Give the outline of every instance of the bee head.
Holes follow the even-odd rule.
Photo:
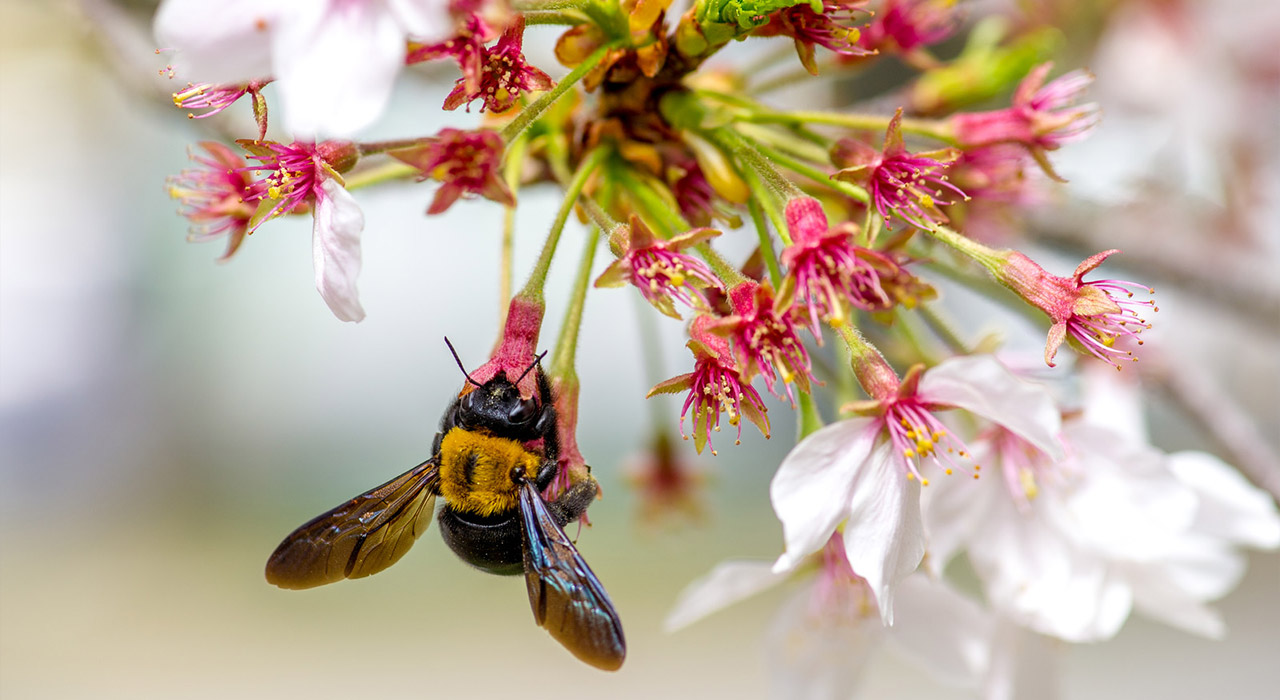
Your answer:
[[[448,345],[465,377],[475,388],[459,399],[456,419],[459,425],[468,430],[483,429],[497,436],[519,439],[534,439],[537,435],[537,422],[544,409],[536,395],[523,399],[518,388],[520,381],[538,366],[545,353],[536,357],[527,369],[513,381],[500,372],[483,384],[476,381],[467,373],[451,344]]]

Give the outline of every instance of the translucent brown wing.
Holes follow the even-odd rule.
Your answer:
[[[360,578],[384,570],[399,560],[428,527],[432,518],[438,480],[438,467],[433,458],[384,484],[356,497],[302,525],[282,541],[267,561],[266,574],[267,581],[285,589],[303,589],[339,581],[345,578]]]
[[[531,482],[525,482],[520,491],[524,569],[530,602],[536,622],[579,659],[602,670],[616,670],[623,664],[626,651],[621,623],[606,591],[547,508],[536,488]]]

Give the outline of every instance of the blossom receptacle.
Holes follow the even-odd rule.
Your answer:
[[[200,142],[207,155],[191,154],[191,158],[199,167],[185,171],[168,179],[167,184],[169,195],[178,200],[181,214],[191,222],[190,241],[206,241],[225,236],[227,240],[227,249],[219,260],[227,260],[237,251],[248,232],[255,205],[251,203],[250,188],[253,179],[245,170],[245,161],[227,146],[214,142]]]
[[[572,485],[584,480],[594,480],[589,467],[579,448],[576,438],[579,400],[579,382],[576,376],[552,376],[550,381],[556,417],[556,435],[558,454],[556,476],[544,492],[544,497],[553,500],[569,489]],[[585,525],[591,525],[585,511],[578,521]],[[597,495],[601,493],[597,482]]]
[[[537,356],[537,349],[545,307],[542,301],[518,295],[511,298],[504,327],[489,361],[469,373],[478,384],[483,384],[501,373],[512,382],[524,375],[517,387],[524,399],[537,395],[537,381],[533,372],[526,372],[534,363]]]
[[[679,454],[679,449],[668,430],[658,428],[643,453],[628,460],[623,469],[627,482],[636,489],[641,522],[657,524],[670,520],[685,519],[700,522],[706,513],[701,491],[707,480],[706,472]]]
[[[867,311],[885,311],[902,301],[913,306],[918,296],[926,296],[931,290],[907,272],[888,254],[855,245],[852,240],[857,228],[849,222],[831,228],[819,202],[811,197],[797,197],[786,203],[785,214],[793,243],[782,251],[781,261],[787,268],[787,276],[779,295],[784,299],[793,293],[798,304],[797,313],[807,320],[810,331],[821,342],[820,320],[837,326],[848,322],[847,306]]]
[[[665,315],[680,319],[672,301],[678,301],[691,308],[706,309],[707,303],[700,290],[707,288],[721,289],[722,285],[706,263],[680,251],[714,238],[720,232],[707,228],[695,229],[670,239],[657,239],[642,220],[633,215],[630,224],[615,233],[619,257],[607,267],[595,282],[595,287],[614,287],[629,283],[635,286],[646,300]]]
[[[680,418],[681,436],[690,439],[684,430],[685,419],[693,408],[692,430],[695,448],[699,454],[711,442],[711,433],[720,431],[721,414],[727,414],[729,424],[737,429],[736,443],[741,441],[741,418],[745,416],[768,438],[769,432],[767,409],[758,393],[742,375],[726,339],[710,331],[710,327],[714,320],[708,316],[698,316],[693,322],[690,332],[691,339],[687,344],[696,359],[693,372],[678,376],[655,385],[646,397],[687,391]],[[716,454],[713,444],[711,453]]]
[[[1045,152],[1058,149],[1064,144],[1077,140],[1096,125],[1099,119],[1099,107],[1093,103],[1076,105],[1077,100],[1092,82],[1093,76],[1084,71],[1073,71],[1045,84],[1053,63],[1045,63],[1034,68],[1019,85],[1008,108],[994,111],[956,114],[950,118],[948,129],[958,145],[966,149],[1004,143],[1016,143],[1028,149],[1049,176],[1060,179],[1049,164]]]
[[[919,48],[940,42],[950,36],[959,24],[954,0],[887,0],[881,6],[861,33],[859,44],[864,50],[891,53],[910,54]]]
[[[1140,308],[1157,309],[1152,300],[1134,300],[1134,290],[1143,290],[1150,294],[1155,292],[1151,288],[1128,281],[1108,280],[1082,281],[1083,277],[1119,250],[1109,250],[1091,256],[1079,265],[1071,277],[1062,277],[1050,274],[1024,254],[1009,250],[1001,263],[990,268],[997,280],[1047,315],[1052,323],[1047,339],[1044,357],[1047,365],[1055,366],[1053,360],[1064,339],[1072,338],[1089,353],[1119,369],[1118,359],[1132,358],[1132,352],[1116,345],[1121,338],[1131,338],[1141,345],[1138,335],[1151,325],[1137,314]]]
[[[335,180],[341,185],[341,174],[353,167],[359,158],[358,148],[350,141],[326,141],[318,144],[302,141],[286,144],[271,141],[239,140],[236,142],[249,152],[249,159],[259,162],[245,167],[245,172],[261,174],[251,183],[249,200],[258,205],[250,232],[270,219],[302,209],[324,197],[324,182]]]
[[[357,280],[362,263],[360,237],[364,224],[364,213],[346,188],[340,174],[351,169],[359,159],[359,150],[352,142],[332,140],[320,143],[298,142],[284,144],[268,141],[240,140],[241,144],[259,164],[246,166],[244,173],[267,173],[250,184],[248,200],[257,206],[248,228],[251,233],[268,220],[309,208],[313,216],[313,262],[317,289],[335,316],[344,321],[359,322],[365,315],[357,290]]]
[[[407,65],[440,58],[454,58],[462,72],[462,86],[468,94],[480,93],[486,53],[486,44],[499,36],[499,32],[482,15],[470,13],[459,20],[455,35],[441,42],[432,44],[419,44],[411,41],[405,60]]]
[[[911,153],[906,149],[901,132],[902,111],[900,107],[888,125],[883,148],[879,152],[861,140],[848,138],[840,140],[832,150],[832,161],[842,168],[833,175],[835,179],[852,182],[866,189],[878,214],[887,221],[895,216],[908,223],[921,228],[930,228],[947,220],[937,206],[952,203],[947,194],[965,198],[966,194],[948,180],[945,168],[959,156],[959,151],[950,148],[921,153]]]
[[[505,144],[497,132],[486,130],[468,131],[444,127],[431,143],[413,148],[392,151],[390,155],[418,169],[421,174],[420,179],[433,178],[442,183],[427,211],[428,214],[438,214],[445,211],[464,194],[477,194],[506,206],[516,206],[515,196],[502,176],[502,166]]]
[[[192,110],[207,110],[198,114],[193,111],[188,113],[189,119],[203,119],[220,113],[246,95],[250,97],[254,117],[259,129],[258,139],[264,139],[268,128],[267,103],[260,90],[272,80],[268,78],[235,84],[189,83],[184,90],[173,93],[172,97],[176,108]]]
[[[809,393],[812,367],[810,359],[793,321],[790,308],[782,304],[768,285],[748,280],[728,289],[728,297],[734,314],[719,318],[708,324],[708,330],[728,338],[731,342],[736,361],[748,381],[758,375],[763,376],[767,389],[776,396],[782,397],[777,385],[780,377],[785,395],[794,403],[790,385],[793,381],[804,393]]]
[[[528,64],[523,55],[522,46],[525,23],[522,17],[518,17],[504,31],[495,46],[485,49],[478,88],[473,90],[467,76],[460,78],[454,88],[445,98],[444,109],[452,111],[477,99],[482,99],[481,111],[504,112],[512,108],[522,93],[550,89],[554,83],[545,72]]]
[[[787,36],[793,39],[798,57],[808,72],[817,76],[818,70],[815,58],[815,46],[821,46],[846,59],[871,55],[875,52],[864,47],[859,43],[860,31],[851,25],[857,15],[866,13],[863,0],[825,0],[824,2],[802,3],[776,11],[769,18],[769,23],[755,30],[753,34],[757,36]]]

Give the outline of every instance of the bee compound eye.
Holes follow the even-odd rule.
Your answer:
[[[537,410],[537,406],[535,400],[531,398],[529,399],[521,400],[519,404],[510,412],[509,419],[515,423],[525,423],[533,418]]]

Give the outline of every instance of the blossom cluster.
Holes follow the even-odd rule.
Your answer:
[[[890,639],[948,679],[1004,698],[1034,634],[1082,643],[1113,637],[1134,609],[1194,633],[1220,637],[1223,623],[1207,604],[1230,591],[1243,571],[1242,547],[1280,548],[1280,520],[1273,502],[1215,456],[1166,452],[1077,394],[1137,387],[1129,368],[1156,309],[1148,285],[1095,274],[1118,250],[1099,250],[1066,276],[1033,259],[1023,219],[1059,179],[1051,154],[1094,128],[1100,111],[1084,99],[1094,77],[1082,70],[1058,71],[1030,19],[997,29],[946,0],[695,0],[677,16],[669,0],[430,0],[206,3],[163,0],[155,31],[180,87],[172,101],[200,121],[247,104],[258,131],[233,144],[208,141],[168,186],[197,241],[225,238],[224,261],[240,254],[245,239],[281,216],[311,216],[315,285],[336,318],[357,323],[367,314],[358,294],[364,215],[353,191],[395,181],[436,182],[426,216],[488,200],[514,214],[525,191],[559,189],[564,200],[526,285],[513,295],[494,358],[474,376],[530,366],[541,328],[546,277],[562,231],[576,210],[613,257],[591,284],[593,255],[585,255],[549,373],[560,412],[560,490],[587,470],[574,438],[579,394],[573,356],[584,298],[596,288],[630,287],[660,315],[681,324],[690,354],[688,372],[652,377],[650,396],[675,393],[682,402],[673,422],[698,453],[725,448],[718,434],[726,423],[740,443],[744,418],[768,439],[770,404],[797,409],[802,437],[777,469],[769,491],[786,547],[774,563],[725,562],[685,592],[668,621],[676,628],[787,578],[808,581],[782,612],[788,645],[772,656],[786,696],[848,697],[862,663],[851,636]],[[943,279],[1035,317],[1044,325],[1044,382],[992,344],[969,344],[950,320],[936,288]],[[472,128],[451,127],[390,141],[360,140],[382,114],[405,67],[429,62],[458,73],[440,108],[481,112]],[[776,94],[813,75],[858,72],[890,56],[909,68],[911,79],[884,95],[858,95],[875,109],[792,110]],[[657,427],[653,466],[637,474],[651,514],[692,501],[697,479]],[[762,47],[775,36],[792,40],[795,57],[761,49],[756,66],[721,59],[731,41]],[[557,32],[556,67],[536,68],[523,51],[528,32]],[[978,575],[979,591],[953,586],[947,565],[962,556]],[[933,48],[959,32],[971,35],[965,50],[949,59]],[[727,240],[746,241],[756,249],[746,260],[729,260]],[[1060,367],[1064,345],[1080,358]]]

